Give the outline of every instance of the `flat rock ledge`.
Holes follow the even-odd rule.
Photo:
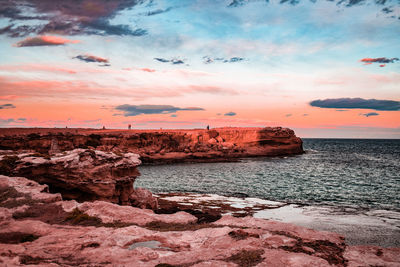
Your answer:
[[[51,194],[47,185],[41,185],[34,181],[21,177],[0,176],[0,266],[151,266],[165,267],[170,266],[300,266],[400,266],[400,248],[388,248],[353,246],[347,246],[343,237],[335,233],[317,231],[279,222],[248,217],[240,218],[225,216],[214,222],[199,223],[196,217],[184,212],[179,212],[172,214],[156,214],[151,210],[141,209],[129,206],[122,206],[108,202],[100,201],[78,203],[73,200],[63,202],[61,194]]]

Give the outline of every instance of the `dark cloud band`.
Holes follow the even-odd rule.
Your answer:
[[[231,111],[232,112],[228,112],[223,115],[225,116],[236,116],[237,114],[236,113]]]
[[[109,66],[109,62],[108,59],[96,56],[90,55],[79,55],[73,58],[78,59],[85,62],[89,63],[93,62],[96,63],[102,63],[105,64],[101,66]]]
[[[0,109],[12,109],[17,107],[12,104],[2,104],[1,106],[0,104]]]
[[[359,61],[363,62],[367,64],[376,63],[386,64],[389,63],[393,63],[399,60],[399,58],[391,58],[381,57],[379,58],[364,58]]]
[[[170,63],[174,65],[185,64],[184,60],[183,60],[176,58],[169,59],[161,58],[154,58],[154,60],[155,60],[162,63]]]
[[[53,0],[27,0],[25,1],[2,1],[0,8],[0,17],[5,17],[9,19],[10,24],[0,30],[0,34],[6,34],[12,37],[23,37],[32,34],[45,34],[47,33],[65,35],[80,35],[84,34],[93,35],[115,35],[120,36],[124,35],[137,36],[147,35],[147,31],[141,28],[133,29],[128,25],[120,24],[110,24],[110,20],[114,18],[120,11],[127,9],[142,3],[144,0],[96,0],[95,2],[91,0],[81,0],[78,5],[75,1]],[[25,15],[24,12],[28,7],[38,14]]]
[[[400,101],[388,100],[367,99],[357,98],[339,98],[335,99],[315,100],[310,102],[310,105],[316,107],[324,108],[345,109],[368,109],[386,111],[395,111],[400,110]]]
[[[241,57],[237,57],[227,58],[228,59],[221,57],[213,58],[209,56],[204,56],[203,59],[203,63],[205,64],[209,64],[217,62],[228,63],[232,63],[239,62],[245,60],[245,59]]]
[[[166,114],[175,113],[178,111],[199,111],[204,110],[203,108],[195,107],[193,107],[181,108],[169,105],[135,105],[123,104],[125,105],[120,105],[114,108],[117,109],[115,110],[122,111],[124,116],[136,116],[144,114]]]
[[[371,112],[369,113],[364,113],[359,115],[367,117],[373,116],[377,116],[380,114],[375,112]]]

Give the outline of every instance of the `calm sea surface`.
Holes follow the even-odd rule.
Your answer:
[[[228,196],[240,195],[278,201],[280,202],[313,205],[330,205],[338,207],[348,207],[400,211],[400,140],[331,139],[303,139],[306,153],[302,155],[288,157],[258,158],[243,159],[239,162],[231,163],[211,163],[179,164],[155,166],[140,166],[141,176],[135,181],[135,186],[149,188],[153,193],[166,192],[179,192],[210,193]]]

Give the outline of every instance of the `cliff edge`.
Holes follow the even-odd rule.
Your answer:
[[[0,129],[0,150],[32,150],[42,153],[65,151],[81,148],[86,148],[123,153],[131,152],[139,154],[144,164],[155,164],[176,162],[223,161],[246,157],[267,156],[278,156],[299,154],[303,153],[302,141],[291,129],[279,127],[266,127],[264,128],[217,128],[209,130],[202,129],[186,130],[109,130],[75,129]]]

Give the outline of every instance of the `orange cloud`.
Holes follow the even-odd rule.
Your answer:
[[[29,37],[15,44],[14,45],[14,46],[19,47],[42,46],[53,46],[64,45],[68,43],[78,43],[81,41],[75,40],[71,40],[60,37],[54,36],[39,36],[35,37]]]
[[[157,70],[146,68],[141,68],[140,70],[147,72],[154,72]]]

